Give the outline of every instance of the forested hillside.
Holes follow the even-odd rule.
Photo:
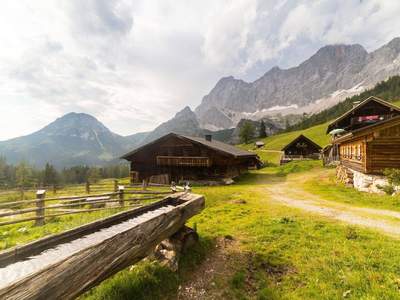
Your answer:
[[[301,122],[289,127],[284,131],[288,131],[286,132],[309,128],[316,125],[322,124],[335,119],[343,114],[352,108],[354,102],[360,102],[371,96],[375,96],[383,99],[388,101],[397,103],[400,99],[400,76],[394,76],[389,79],[385,81],[378,83],[375,87],[360,94],[346,99],[346,100],[330,108],[308,117],[305,116]]]

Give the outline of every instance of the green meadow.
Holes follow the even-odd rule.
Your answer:
[[[206,208],[201,214],[190,220],[189,224],[197,229],[201,242],[182,257],[180,271],[176,274],[152,261],[144,261],[130,270],[122,271],[85,295],[80,299],[175,299],[187,295],[184,291],[200,280],[204,293],[201,299],[395,299],[400,298],[400,245],[397,239],[386,236],[379,232],[349,225],[327,218],[279,204],[272,200],[267,191],[277,185],[298,177],[302,178],[315,171],[320,172],[322,168],[315,162],[296,164],[289,164],[283,167],[273,167],[253,172],[244,176],[232,186],[195,188],[193,192],[206,195]],[[337,197],[346,196],[352,198],[353,194],[341,194]],[[225,242],[225,247],[220,246],[221,239]],[[207,264],[213,265],[208,270]],[[222,266],[217,262],[224,261]],[[317,192],[323,194],[323,189]]]
[[[82,299],[251,299],[400,299],[400,244],[397,236],[388,235],[375,228],[369,228],[338,221],[334,218],[292,207],[276,200],[273,193],[278,192],[295,200],[310,197],[329,207],[385,209],[395,212],[400,211],[400,197],[360,193],[334,181],[334,169],[323,168],[320,161],[305,161],[278,166],[281,148],[301,132],[322,146],[329,144],[329,137],[326,133],[326,123],[303,131],[286,133],[266,138],[264,149],[254,150],[252,144],[240,146],[257,152],[264,161],[268,162],[267,167],[242,176],[233,185],[213,187],[194,187],[193,192],[204,195],[206,199],[206,207],[204,211],[190,220],[188,225],[196,229],[200,238],[200,242],[180,257],[180,269],[176,274],[151,259],[147,259],[113,276],[79,298]],[[33,240],[46,235],[62,231],[117,212],[113,210],[51,219],[44,227],[34,227],[29,223],[0,227],[0,248],[4,249]],[[397,227],[400,223],[396,218],[381,217],[386,221],[393,222]],[[68,190],[64,190],[62,194],[68,194]]]

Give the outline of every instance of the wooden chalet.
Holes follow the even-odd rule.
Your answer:
[[[256,154],[235,147],[212,139],[212,135],[206,135],[205,138],[192,137],[171,133],[132,151],[121,157],[131,162],[131,174],[133,182],[149,181],[157,183],[169,183],[172,181],[178,182],[183,180],[206,181],[218,181],[224,178],[233,178],[245,172],[250,168],[260,166],[261,162]]]
[[[335,160],[338,160],[340,165],[352,171],[357,171],[366,174],[381,174],[385,168],[400,168],[400,108],[376,97],[370,97],[330,124],[327,131],[330,132],[338,131],[338,134],[333,134],[331,155],[333,155]]]
[[[281,159],[281,164],[289,162],[293,160],[300,160],[319,159],[320,157],[321,146],[320,146],[311,140],[302,134],[296,138],[284,147],[282,150],[284,153]]]

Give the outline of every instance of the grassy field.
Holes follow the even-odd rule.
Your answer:
[[[58,233],[88,223],[97,219],[103,218],[124,210],[130,209],[127,207],[123,208],[117,207],[104,210],[87,213],[74,214],[50,218],[46,218],[46,222],[45,226],[35,227],[33,221],[4,226],[0,226],[0,250],[2,250],[32,241],[48,235]],[[74,185],[72,186],[67,186],[59,190],[55,194],[50,189],[46,194],[47,197],[55,197],[77,195],[86,195],[85,185]],[[91,195],[98,193],[113,192],[114,186],[114,179],[103,180],[96,185],[92,185]],[[20,195],[16,191],[10,200],[10,194],[3,194],[3,198],[0,198],[0,202],[12,201],[16,201],[20,200]],[[25,193],[25,199],[35,199],[35,191]],[[12,217],[19,218],[33,217],[35,213],[27,213],[22,215]],[[159,188],[149,187],[148,190],[160,190],[169,191],[169,188]],[[128,178],[119,180],[120,184],[128,184]],[[0,218],[0,221],[9,221],[11,217],[7,218]],[[144,203],[155,200],[147,200],[142,202]],[[59,201],[49,202],[53,204]]]
[[[317,169],[314,169],[312,173],[307,176],[307,180],[303,181],[301,185],[306,191],[322,197],[327,200],[342,203],[356,205],[362,207],[385,209],[400,211],[400,197],[396,196],[382,195],[360,192],[351,187],[347,187],[344,185],[335,181],[335,170],[333,169],[328,170],[321,168]]]
[[[75,195],[86,194],[86,184],[73,184],[60,187],[55,190],[51,187],[46,189],[46,197],[58,197],[70,195]],[[35,199],[36,195],[36,191],[34,188],[25,189],[22,195],[21,191],[17,189],[7,190],[0,190],[0,203],[5,202],[9,202],[21,200],[26,199]],[[90,185],[91,193],[100,193],[109,192],[114,190],[114,179],[106,179],[98,181],[98,182]],[[118,179],[120,185],[128,184],[129,180],[127,178],[123,179]]]
[[[253,143],[240,145],[241,148],[257,153],[261,160],[268,165],[275,165],[279,164],[280,158],[282,154],[279,152],[283,147],[289,143],[294,139],[301,134],[306,136],[311,139],[322,147],[327,146],[330,142],[330,136],[326,134],[328,123],[319,125],[309,128],[310,129],[296,131],[274,135],[261,140],[265,143],[264,147],[260,149],[256,149]]]
[[[265,189],[286,180],[288,176],[295,174],[301,176],[319,170],[318,162],[308,162],[280,167],[266,168],[243,177],[239,182],[232,186],[195,188],[194,192],[206,195],[206,208],[203,213],[192,219],[189,224],[196,227],[201,238],[200,244],[182,258],[181,270],[177,275],[153,262],[145,261],[131,270],[126,270],[111,278],[80,298],[83,299],[176,299],[179,295],[182,299],[182,291],[191,286],[191,282],[200,280],[207,281],[202,286],[204,293],[201,299],[393,299],[400,299],[400,245],[398,241],[373,231],[347,225],[325,218],[280,205],[272,201]],[[222,268],[218,263],[221,251],[225,251]],[[221,237],[229,245],[224,248],[218,247]],[[203,269],[206,264],[212,264],[212,269]],[[347,194],[347,198],[355,194]]]
[[[323,169],[317,160],[264,168],[244,176],[234,185],[218,187],[195,187],[193,192],[206,195],[206,209],[199,215],[190,220],[189,225],[197,228],[201,242],[182,257],[179,272],[175,273],[150,260],[146,260],[115,275],[84,295],[79,299],[160,299],[193,298],[182,291],[191,290],[192,282],[205,281],[200,290],[201,299],[347,299],[400,299],[400,245],[397,240],[383,235],[378,232],[348,225],[323,217],[281,205],[271,200],[268,190],[276,185],[296,179],[296,183],[306,191],[332,202],[400,211],[400,198],[359,193],[334,182],[332,169]],[[114,213],[117,209],[50,219],[44,227],[35,227],[30,223],[0,227],[0,248],[4,249],[33,240],[46,235],[63,231]]]
[[[290,132],[271,136],[264,139],[263,140],[265,144],[264,150],[280,150],[286,145],[298,136],[302,134],[306,136],[311,139],[322,147],[327,146],[330,142],[330,136],[326,134],[326,130],[329,123],[319,125],[303,130]]]

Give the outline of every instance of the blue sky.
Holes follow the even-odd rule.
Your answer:
[[[292,0],[275,1],[237,0],[204,0],[200,1],[180,0],[56,0],[33,1],[29,0],[2,0],[0,14],[0,124],[0,140],[27,134],[37,130],[62,115],[71,111],[91,113],[115,132],[124,135],[151,129],[171,117],[186,105],[195,108],[221,77],[231,75],[249,81],[256,79],[275,65],[285,68],[297,65],[324,45],[342,43],[360,43],[370,52],[400,34],[400,1],[382,0]]]

